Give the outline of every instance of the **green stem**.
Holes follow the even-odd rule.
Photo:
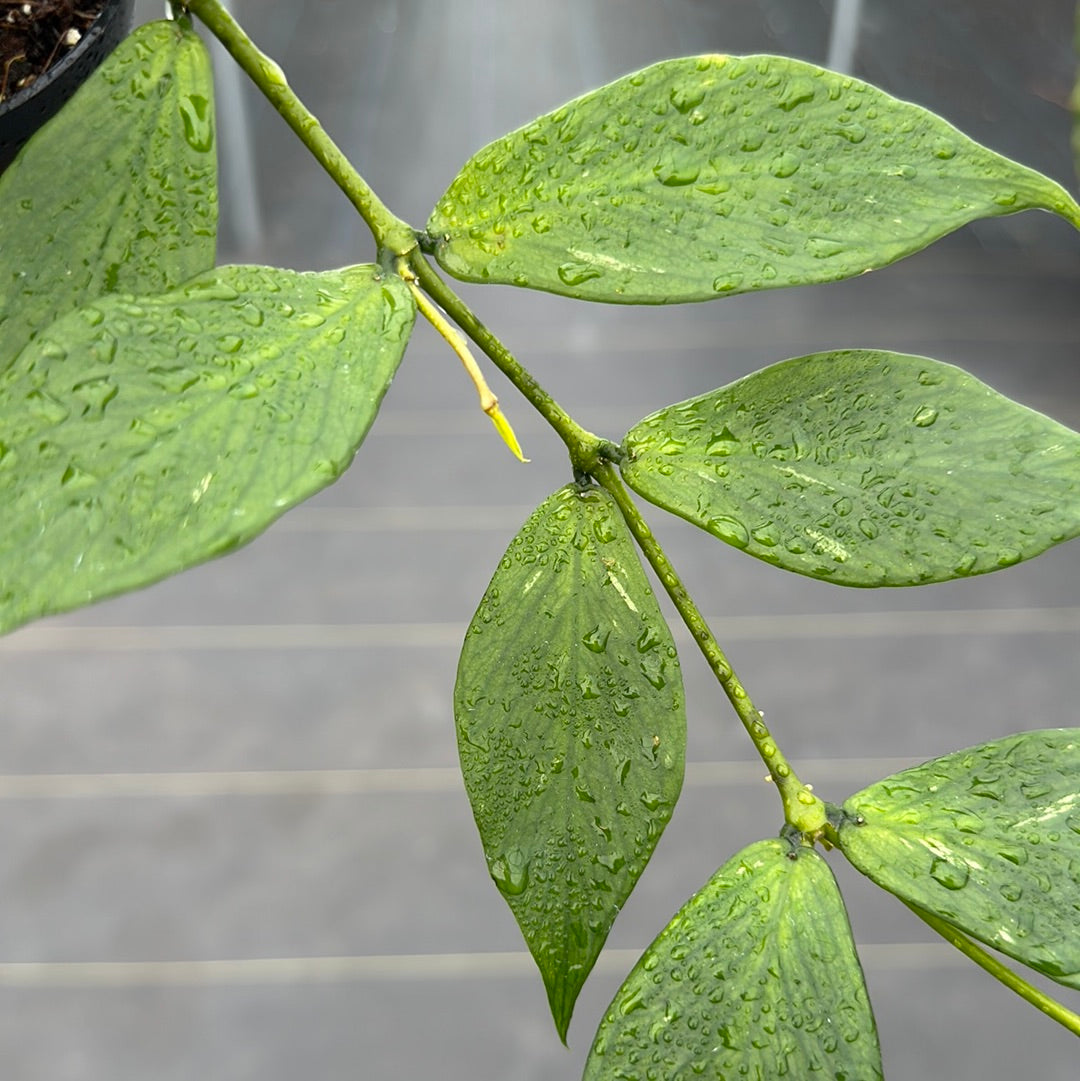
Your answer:
[[[379,248],[405,259],[420,288],[448,314],[546,420],[566,444],[576,472],[593,476],[612,494],[640,547],[660,578],[755,745],[780,792],[787,822],[804,834],[821,835],[827,826],[824,805],[795,775],[730,666],[705,621],[636,508],[611,465],[620,449],[580,427],[558,404],[432,268],[420,251],[413,228],[392,214],[337,147],[319,123],[290,88],[278,64],[261,52],[218,0],[187,0],[186,6],[214,34],[351,201],[373,233]]]
[[[801,782],[770,733],[761,713],[753,704],[699,610],[629,495],[618,473],[610,462],[604,462],[592,470],[593,476],[614,498],[633,536],[663,585],[751,739],[777,787],[783,803],[786,822],[805,835],[824,836],[827,831],[826,805]]]
[[[1033,986],[950,924],[914,904],[904,901],[905,905],[938,934],[1000,982],[1051,1018],[1076,1035],[1080,1037],[1080,1016]]]
[[[219,0],[187,0],[186,5],[218,39],[350,200],[371,230],[379,247],[397,255],[405,255],[416,247],[416,237],[411,227],[391,213],[327,134],[315,116],[307,109],[289,86],[279,65],[261,52]]]
[[[589,432],[576,423],[469,308],[465,303],[438,275],[419,251],[415,249],[409,257],[409,266],[415,275],[419,285],[454,321],[464,332],[490,359],[560,436],[568,448],[574,469],[582,473],[591,473],[603,456],[616,450],[613,445]]]

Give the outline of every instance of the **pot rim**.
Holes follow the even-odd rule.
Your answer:
[[[105,33],[112,20],[121,15],[125,9],[132,6],[131,0],[105,0],[103,7],[94,21],[78,41],[62,59],[50,67],[32,83],[0,103],[0,117],[21,107],[59,78],[89,50],[100,36]]]

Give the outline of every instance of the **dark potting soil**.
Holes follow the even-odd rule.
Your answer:
[[[68,54],[101,12],[107,0],[0,0],[0,104],[29,86]]]

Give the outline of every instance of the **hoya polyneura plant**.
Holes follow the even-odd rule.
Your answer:
[[[1080,434],[998,394],[963,371],[933,359],[859,348],[796,357],[642,419],[617,443],[581,429],[438,273],[609,303],[668,304],[844,278],[894,262],[975,218],[1047,209],[1080,230],[1080,206],[1060,185],[975,143],[937,116],[853,79],[779,56],[706,56],[664,61],[587,94],[480,150],[460,171],[420,230],[393,216],[217,0],[192,0],[174,19],[140,26],[0,179],[0,482],[5,510],[0,549],[0,625],[4,630],[152,582],[241,545],[345,471],[373,421],[420,313],[463,360],[487,412],[514,453],[520,448],[470,349],[479,348],[545,418],[569,451],[569,474],[511,541],[472,620],[461,653],[454,702],[461,767],[492,877],[515,915],[545,984],[557,1032],[564,1039],[577,995],[673,812],[683,777],[686,721],[678,655],[640,558],[669,597],[775,783],[785,820],[779,834],[736,852],[676,914],[630,972],[599,1024],[585,1078],[883,1076],[877,1035],[843,901],[822,850],[836,850],[996,978],[1080,1036],[1080,1018],[1003,962],[1003,955],[1071,989],[1080,983],[1080,728],[1030,731],[949,754],[828,804],[797,776],[628,491],[776,567],[851,587],[924,585],[1010,566],[1080,534]],[[377,262],[316,274],[256,266],[215,266],[216,172],[211,71],[192,13],[220,40],[354,204],[376,239]]]

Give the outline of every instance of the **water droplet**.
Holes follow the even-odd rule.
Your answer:
[[[923,428],[932,426],[938,418],[938,410],[932,406],[924,405],[918,408],[913,417],[912,421],[915,425]]]
[[[807,103],[813,100],[815,95],[815,86],[809,78],[793,78],[783,88],[777,103],[780,109],[789,112],[801,104]]]
[[[961,558],[953,568],[954,573],[960,576],[971,574],[977,562],[977,556],[973,553],[967,553]]]
[[[706,454],[712,456],[726,456],[732,454],[741,442],[731,431],[726,424],[720,432],[712,435],[705,449]]]
[[[557,271],[558,277],[565,285],[573,287],[584,283],[590,280],[601,276],[601,272],[596,266],[587,263],[573,262],[568,262],[560,265]]]
[[[853,123],[841,124],[832,129],[833,133],[838,135],[849,143],[858,144],[862,142],[866,137],[866,129],[859,123],[851,122]]]
[[[729,293],[739,288],[743,280],[742,275],[736,274],[731,275],[722,275],[715,278],[712,283],[713,290],[718,293]]]
[[[524,892],[528,884],[529,859],[520,847],[511,847],[505,854],[489,860],[489,872],[497,887],[506,896],[517,896]]]
[[[216,341],[217,348],[223,353],[232,354],[237,352],[242,348],[244,341],[243,337],[233,334],[223,334],[218,337]]]
[[[612,520],[606,517],[595,520],[593,524],[593,533],[599,543],[606,544],[613,542],[617,536]]]
[[[941,858],[934,858],[930,868],[930,875],[940,884],[950,890],[958,890],[964,887],[969,879],[970,871],[966,864],[961,863],[956,864]]]
[[[814,258],[826,259],[842,253],[846,250],[846,245],[837,240],[821,236],[810,236],[806,242],[806,248]]]
[[[672,87],[669,96],[670,102],[678,112],[685,115],[697,106],[701,104],[705,96],[705,89],[703,85],[695,83],[688,85]]]
[[[622,870],[626,862],[623,856],[616,854],[610,854],[606,853],[597,856],[597,863],[611,873],[615,874]]]
[[[749,533],[744,524],[733,518],[721,515],[710,518],[706,524],[707,530],[719,539],[738,548],[746,548],[749,543]]]
[[[207,152],[213,148],[213,132],[208,99],[203,95],[191,94],[181,99],[180,104],[181,121],[185,140],[191,148],[199,152]]]
[[[954,157],[956,153],[956,148],[953,142],[947,139],[938,139],[933,146],[933,152],[934,156],[942,160],[948,160]]]
[[[600,627],[596,626],[584,635],[582,639],[583,644],[592,652],[597,654],[605,652],[610,634],[609,630],[601,631]]]
[[[76,463],[72,462],[66,468],[61,477],[61,485],[70,490],[91,487],[98,483],[98,478],[82,468]]]
[[[1000,206],[1007,207],[1013,206],[1017,203],[1018,197],[1016,192],[1003,192],[996,194],[993,198],[994,203]]]
[[[784,151],[771,161],[769,168],[771,175],[782,179],[794,175],[799,169],[801,165],[800,159],[789,151]]]
[[[43,423],[50,425],[57,425],[66,420],[70,413],[70,409],[63,403],[51,395],[41,390],[37,389],[29,392],[25,398],[26,405],[33,416]]]
[[[107,406],[118,394],[118,389],[108,377],[100,377],[82,381],[74,385],[72,389],[74,395],[85,404],[81,415],[99,418],[103,415]]]
[[[63,361],[67,356],[67,350],[58,343],[49,339],[38,339],[37,346],[38,355],[48,360]]]
[[[246,302],[236,309],[237,313],[244,322],[251,326],[256,327],[261,326],[264,320],[264,314],[260,308],[250,302]]]

